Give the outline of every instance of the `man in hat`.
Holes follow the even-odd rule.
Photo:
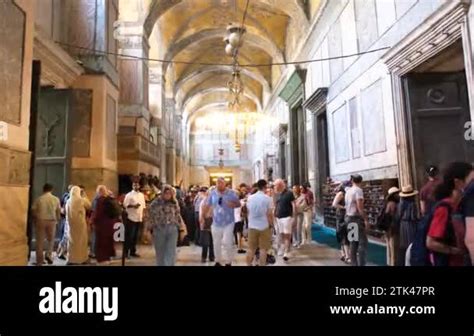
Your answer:
[[[348,239],[350,243],[351,260],[352,266],[366,266],[366,254],[368,245],[367,230],[369,226],[368,218],[364,206],[364,194],[361,186],[364,178],[359,174],[351,176],[352,187],[347,190],[345,198],[346,220],[348,227]],[[353,231],[357,229],[357,233]]]

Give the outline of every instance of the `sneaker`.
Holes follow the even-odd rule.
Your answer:
[[[53,260],[48,256],[45,256],[45,261],[46,261],[48,265],[52,265],[53,264]]]
[[[240,249],[239,251],[238,249],[238,254],[246,254],[247,253],[246,250]]]
[[[287,254],[284,254],[283,259],[286,263],[287,262],[289,261],[289,258]]]
[[[214,262],[215,260],[215,258],[209,258],[210,263],[211,262]]]
[[[207,259],[206,258],[202,258],[201,261],[201,263],[206,263],[207,261]]]
[[[60,259],[63,260],[67,260],[66,256],[62,254],[57,256],[59,260]]]

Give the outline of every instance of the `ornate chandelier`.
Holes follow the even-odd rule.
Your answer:
[[[229,111],[237,112],[238,108],[240,104],[240,97],[244,90],[244,86],[242,81],[239,67],[238,58],[239,50],[242,45],[243,40],[243,36],[246,32],[246,28],[241,26],[233,25],[229,25],[227,28],[227,35],[224,39],[225,45],[225,52],[228,56],[233,58],[233,67],[232,78],[227,84],[229,91]]]
[[[237,112],[237,110],[240,104],[240,98],[244,90],[244,86],[241,78],[240,71],[238,68],[234,68],[234,69],[231,80],[227,83],[227,86],[229,90],[229,110],[235,112]]]

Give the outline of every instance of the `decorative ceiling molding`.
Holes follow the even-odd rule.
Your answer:
[[[466,15],[470,5],[461,0],[453,0],[447,1],[443,8],[438,11],[415,30],[411,33],[400,43],[395,47],[389,50],[382,58],[385,63],[391,72],[397,75],[402,75],[407,73],[414,69],[446,48],[461,38],[462,34],[462,26],[466,18]]]
[[[151,34],[158,19],[169,10],[183,1],[184,0],[152,0],[149,9],[148,14],[143,25],[147,36],[148,38]],[[125,1],[131,1],[127,0]]]
[[[34,45],[34,58],[41,61],[42,69],[41,79],[42,85],[51,85],[57,88],[66,88],[72,86],[76,79],[85,72],[83,68],[65,51],[42,32],[40,27],[36,26],[35,30]]]
[[[226,34],[226,28],[217,28],[215,29],[207,29],[199,31],[180,40],[175,42],[166,53],[165,60],[170,61],[174,59],[178,54],[184,50],[187,50],[193,47],[193,45],[199,44],[207,40],[216,39],[221,43],[222,39]],[[244,37],[245,43],[262,50],[279,63],[285,62],[285,57],[283,53],[273,41],[261,36],[247,32]]]

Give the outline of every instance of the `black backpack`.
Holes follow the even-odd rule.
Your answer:
[[[115,199],[110,197],[106,197],[104,201],[104,212],[106,216],[112,219],[116,219],[121,217],[122,213],[122,209],[120,205]]]
[[[377,214],[376,228],[381,231],[387,231],[389,230],[392,223],[392,217],[391,215],[386,213],[387,202],[384,202],[383,206],[380,210],[378,216]]]
[[[411,251],[410,262],[411,266],[433,266],[430,257],[430,253],[432,253],[427,247],[427,238],[433,217],[436,210],[440,207],[445,207],[448,211],[448,217],[447,230],[445,234],[444,242],[449,245],[454,245],[455,237],[454,228],[452,222],[452,210],[449,203],[442,201],[433,207],[429,213],[424,216],[417,226],[417,230],[414,241],[411,247]],[[448,266],[449,256],[441,253],[433,253],[434,257],[434,266]]]

